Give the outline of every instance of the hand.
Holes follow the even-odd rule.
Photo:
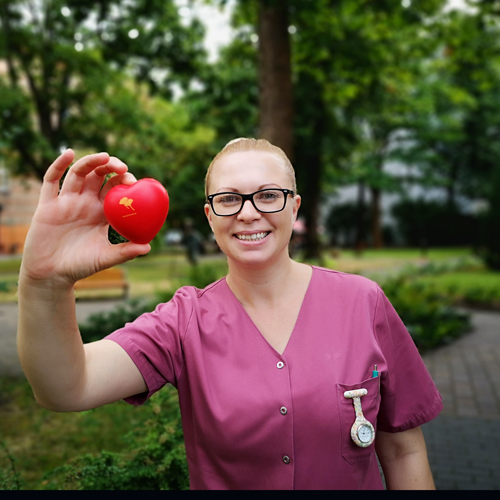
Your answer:
[[[105,153],[92,154],[79,159],[68,171],[60,191],[59,186],[60,180],[74,158],[74,152],[69,148],[58,157],[46,172],[41,189],[39,202],[28,233],[23,254],[20,278],[29,280],[31,284],[67,287],[72,286],[75,282],[99,271],[127,261],[147,252],[152,248],[147,244],[125,243],[113,246],[108,240],[108,223],[103,212],[103,201],[106,194],[113,186],[120,184],[132,185],[136,181],[135,177],[127,172],[128,168],[122,161]],[[101,190],[105,176],[110,173],[118,174],[110,179]]]

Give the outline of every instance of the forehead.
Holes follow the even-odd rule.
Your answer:
[[[288,187],[290,175],[282,159],[273,153],[262,151],[247,151],[243,152],[235,152],[229,153],[218,159],[213,166],[210,181],[210,191],[217,190],[222,187],[239,188],[240,184],[243,190],[247,187],[258,189],[261,185],[272,184],[276,184],[282,187]]]

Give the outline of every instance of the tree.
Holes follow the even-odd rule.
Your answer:
[[[318,0],[313,6],[297,1],[292,19],[297,32],[294,38],[294,61],[297,103],[296,107],[297,155],[303,154],[302,149],[316,150],[315,157],[304,158],[301,185],[306,186],[306,203],[304,207],[311,225],[318,217],[321,192],[327,192],[330,181],[339,184],[356,182],[361,184],[359,204],[359,235],[364,222],[363,195],[365,185],[372,191],[372,241],[375,246],[382,246],[382,233],[380,223],[380,196],[382,191],[396,188],[395,184],[382,168],[388,156],[391,135],[402,125],[406,108],[411,102],[410,89],[417,75],[417,62],[432,53],[434,46],[425,36],[425,25],[422,21],[427,19],[443,5],[442,0],[430,0],[405,9],[399,2],[367,2]],[[318,256],[319,240],[317,236],[308,239],[307,255]]]
[[[69,146],[105,150],[108,129],[100,128],[98,123],[88,123],[85,118],[87,106],[90,100],[101,98],[102,105],[106,106],[105,96],[108,83],[119,70],[147,83],[152,91],[161,91],[164,96],[171,96],[171,84],[188,85],[205,53],[201,45],[203,30],[199,21],[193,21],[189,27],[182,26],[174,0],[136,1],[117,0],[83,1],[67,0],[42,0],[38,2],[0,0],[0,59],[6,62],[7,70],[0,78],[0,153],[16,173],[31,173],[42,179],[47,167],[62,148]]]
[[[79,122],[84,119],[87,123],[85,141],[92,145],[99,144],[99,137],[103,130],[107,131],[102,145],[110,155],[117,156],[127,163],[129,169],[137,178],[152,177],[162,183],[169,192],[170,204],[168,224],[181,226],[184,220],[190,219],[200,228],[206,228],[206,220],[202,209],[205,199],[202,180],[205,174],[207,165],[213,155],[214,131],[206,125],[200,124],[193,120],[187,108],[182,102],[171,103],[159,95],[151,96],[146,83],[139,84],[131,79],[125,81],[121,75],[116,75],[114,79],[109,81],[104,95],[88,99],[82,114],[74,120],[70,118],[66,125],[71,129],[77,128]]]
[[[493,4],[482,2],[477,13],[452,12],[444,18],[438,27],[436,36],[441,42],[437,56],[427,62],[427,69],[414,93],[415,102],[421,104],[414,107],[408,115],[407,126],[408,135],[405,147],[400,148],[401,158],[419,168],[422,183],[442,186],[446,190],[448,206],[453,207],[459,195],[475,198],[487,196],[489,186],[489,179],[497,165],[500,152],[499,141],[500,120],[497,111],[500,104],[500,46],[498,40],[499,31],[496,25],[500,14]]]
[[[259,85],[259,136],[269,141],[282,149],[293,162],[293,105],[292,68],[289,26],[289,0],[258,0],[258,14],[257,31],[259,39],[258,50]]]
[[[320,202],[330,183],[354,178],[372,190],[374,202],[373,212],[374,241],[380,240],[380,192],[394,185],[383,171],[382,166],[386,156],[389,137],[400,124],[404,109],[402,104],[410,101],[408,80],[415,71],[416,64],[411,61],[428,56],[435,45],[424,42],[425,36],[418,37],[421,31],[426,32],[425,24],[444,4],[444,0],[427,0],[406,8],[399,2],[373,2],[318,0],[314,2],[303,0],[255,1],[238,3],[235,16],[239,24],[259,32],[259,124],[267,117],[269,125],[259,131],[271,139],[276,132],[290,138],[289,125],[293,125],[293,158],[297,173],[299,190],[304,195],[301,211],[306,217],[308,232],[305,257],[318,258],[320,249],[318,228]],[[291,37],[291,72],[284,62],[288,51],[286,47],[290,32],[295,34]],[[285,111],[280,118],[287,117],[277,131],[276,122],[277,110]],[[273,24],[275,32],[271,34],[263,28]],[[268,64],[268,55],[275,61],[274,66]],[[291,105],[288,95],[291,87],[293,98]]]

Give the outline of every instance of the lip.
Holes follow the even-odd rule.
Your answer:
[[[263,244],[271,233],[271,231],[267,230],[255,230],[253,231],[242,231],[234,233],[233,236],[238,242],[242,244],[247,246],[251,245],[251,246]],[[261,233],[267,233],[267,234],[264,238],[257,240],[252,240],[240,239],[236,236],[239,235],[250,236],[254,234],[259,234]]]

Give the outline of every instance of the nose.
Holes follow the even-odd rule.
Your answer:
[[[255,208],[250,200],[246,200],[243,205],[242,209],[237,215],[237,219],[244,221],[250,221],[262,218],[261,217],[261,213]]]

